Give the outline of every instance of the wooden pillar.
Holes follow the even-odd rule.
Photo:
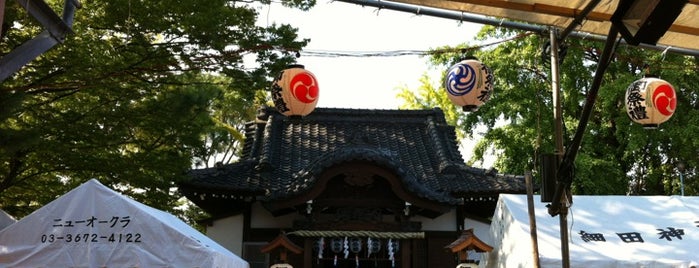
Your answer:
[[[312,238],[310,238],[306,237],[305,239],[304,237],[304,252],[303,267],[313,267],[313,244],[314,242]]]
[[[243,212],[243,238],[242,236],[243,243],[250,241],[251,241],[250,235],[252,234],[251,222],[251,218],[252,204],[248,203],[245,208]]]
[[[412,241],[408,239],[401,239],[400,242],[401,260],[400,267],[405,268],[411,268],[412,266]]]

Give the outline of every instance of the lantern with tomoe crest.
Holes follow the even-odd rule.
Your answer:
[[[449,98],[453,104],[462,107],[464,111],[468,112],[477,111],[479,107],[489,100],[493,93],[494,83],[494,77],[492,71],[484,64],[480,61],[474,58],[468,58],[457,63],[448,69],[445,86]]]
[[[674,113],[677,101],[674,88],[671,84],[664,80],[653,77],[645,77],[635,81],[627,88],[625,99],[625,104],[627,113],[630,119],[635,122],[641,124],[644,128],[651,129],[658,127],[659,124],[668,120]]]
[[[318,82],[315,76],[310,72],[305,69],[303,65],[290,65],[287,69],[283,70],[275,79],[272,84],[272,96],[275,107],[281,113],[287,116],[304,116],[310,114],[315,108],[318,101],[319,90],[318,86]]]

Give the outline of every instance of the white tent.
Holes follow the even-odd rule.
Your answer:
[[[110,189],[93,179],[74,189],[17,222],[0,231],[0,267],[198,267],[245,268],[250,267],[248,263],[169,213],[141,204]]]
[[[571,267],[611,267],[618,268],[643,267],[662,268],[666,267],[687,268],[699,266],[699,197],[659,196],[574,196],[568,219],[570,259]],[[481,267],[534,267],[526,195],[500,195],[491,226],[494,250],[483,257]],[[535,195],[535,211],[541,267],[561,267],[561,250],[559,218],[550,216],[544,203],[539,202],[540,197]]]
[[[16,221],[13,217],[2,210],[0,210],[0,230],[1,230],[10,225],[16,222]]]

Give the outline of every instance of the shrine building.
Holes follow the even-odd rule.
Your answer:
[[[456,267],[467,254],[458,250],[488,251],[490,222],[500,193],[524,194],[526,190],[523,176],[500,174],[496,171],[466,166],[459,151],[454,127],[447,124],[442,110],[392,110],[317,108],[306,117],[284,116],[272,108],[262,108],[255,121],[246,125],[244,146],[241,158],[234,163],[190,171],[188,180],[180,184],[179,190],[190,200],[212,216],[204,221],[207,235],[250,263],[251,267],[283,267],[311,268],[316,267]],[[466,230],[474,239],[463,239]]]

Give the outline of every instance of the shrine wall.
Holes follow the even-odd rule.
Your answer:
[[[284,229],[293,228],[293,222],[295,219],[302,218],[299,214],[293,213],[277,217],[275,217],[267,210],[262,206],[260,202],[254,202],[251,207],[251,215],[250,228],[265,228]]]
[[[464,221],[464,229],[473,229],[474,234],[482,241],[491,246],[494,244],[492,235],[490,230],[491,226],[489,223],[485,223],[481,221],[466,218]]]
[[[457,230],[456,223],[456,210],[452,209],[451,211],[440,216],[434,219],[418,216],[412,218],[413,220],[422,222],[422,231],[453,231]],[[484,222],[479,220],[466,218],[464,221],[464,229],[474,229],[474,234],[486,243],[491,244],[492,240],[490,230],[490,223]]]
[[[244,218],[243,214],[237,215],[216,220],[209,226],[206,227],[206,235],[225,248],[237,255],[242,256],[242,251],[243,243],[242,239],[243,235],[243,230]]]
[[[456,211],[457,210],[453,209],[448,212],[436,218],[432,219],[425,217],[419,216],[415,216],[410,219],[421,222],[423,231],[454,231],[457,229],[456,224]]]

